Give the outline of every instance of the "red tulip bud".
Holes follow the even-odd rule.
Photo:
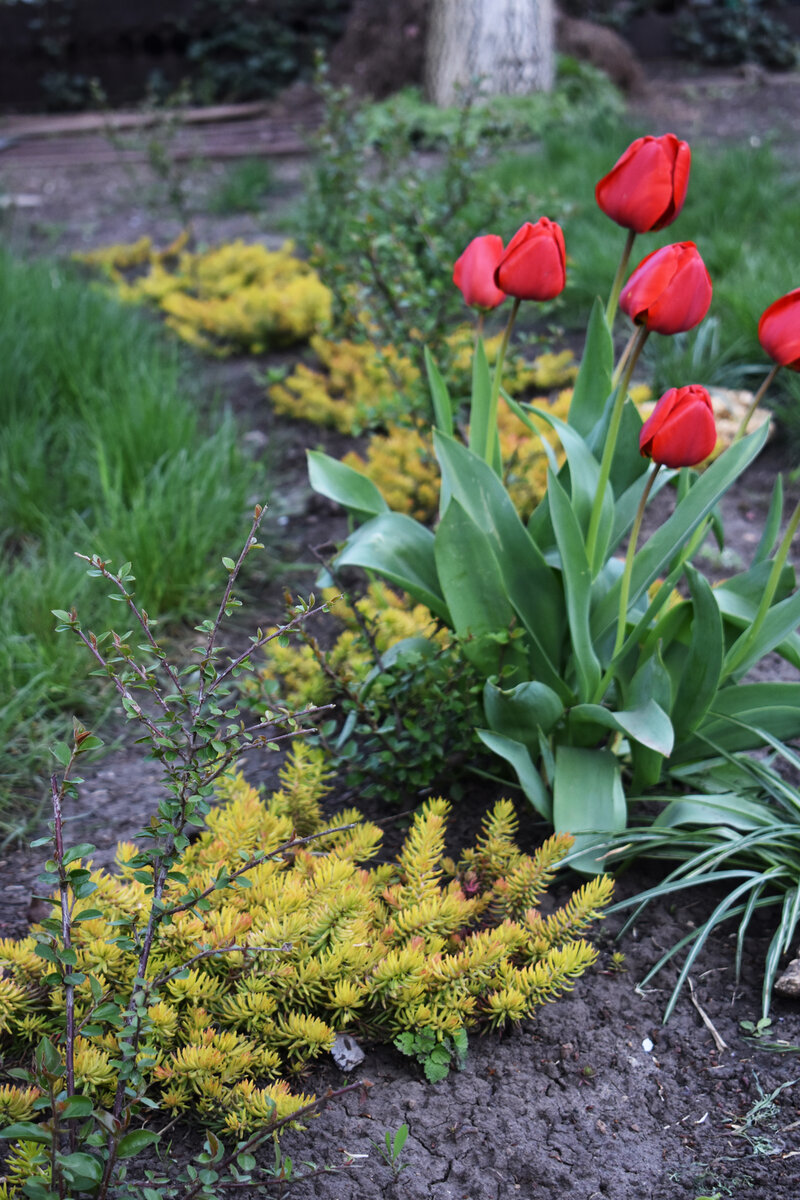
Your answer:
[[[659,137],[646,136],[635,140],[623,154],[609,173],[596,184],[595,194],[597,203],[603,212],[622,227],[641,233],[659,230],[673,222],[681,211],[687,191],[692,153],[688,144],[670,133]]]
[[[767,354],[782,366],[800,372],[800,287],[778,299],[765,310],[760,319],[758,329],[758,337],[761,345]]]
[[[686,242],[668,245],[648,255],[632,273],[620,296],[620,307],[635,323],[644,325],[648,330],[666,334],[672,334],[689,330],[698,324],[706,315],[712,299],[712,284],[704,263],[694,243]]]
[[[454,264],[453,281],[462,292],[465,302],[470,306],[485,311],[495,308],[506,299],[506,294],[495,285],[494,273],[503,256],[504,250],[502,238],[498,235],[490,234],[474,238]]]
[[[679,388],[672,388],[661,397],[651,415],[641,428],[639,441],[641,454],[660,464],[674,468],[696,465],[708,458],[716,444],[717,437],[711,399],[706,389],[698,385],[691,385]]]
[[[521,227],[511,240],[494,274],[494,283],[507,294],[519,299],[543,301],[553,299],[563,290],[566,280],[566,259],[563,233],[559,225],[542,216],[535,224],[528,222]]]

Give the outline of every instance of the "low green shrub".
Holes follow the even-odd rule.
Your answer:
[[[460,647],[423,604],[413,604],[376,581],[356,602],[345,600],[335,588],[323,592],[333,612],[346,626],[328,650],[302,625],[286,645],[274,640],[265,648],[266,664],[244,687],[251,704],[275,703],[276,695],[295,710],[310,704],[334,703],[334,714],[322,722],[313,736],[326,751],[344,786],[355,795],[414,804],[442,784],[455,799],[461,794],[464,774],[479,764],[483,754],[473,728],[480,709],[478,681]]]

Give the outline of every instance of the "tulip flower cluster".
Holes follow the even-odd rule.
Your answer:
[[[626,401],[633,370],[647,337],[689,331],[705,318],[712,300],[712,282],[694,242],[677,241],[648,253],[629,275],[628,262],[635,237],[666,228],[681,214],[689,183],[691,155],[688,145],[672,134],[637,139],[595,188],[601,210],[628,233],[607,306],[595,304],[566,423],[546,406],[521,405],[506,395],[510,409],[536,435],[544,422],[560,439],[567,463],[549,472],[546,500],[524,525],[504,484],[497,429],[503,360],[521,302],[555,300],[567,284],[565,238],[559,225],[545,216],[523,225],[507,243],[495,232],[474,238],[457,260],[452,277],[467,304],[479,311],[467,445],[463,443],[446,382],[428,355],[428,370],[435,420],[434,443],[442,477],[439,521],[434,530],[390,509],[380,492],[341,464],[316,453],[311,460],[313,486],[346,506],[361,525],[350,536],[336,563],[374,571],[401,587],[453,630],[467,658],[485,677],[483,743],[513,769],[524,793],[543,818],[579,836],[578,869],[596,870],[597,832],[625,828],[624,780],[639,790],[657,786],[672,770],[703,762],[716,738],[730,754],[762,745],[772,737],[800,736],[800,685],[771,684],[769,697],[741,680],[760,657],[776,649],[794,662],[799,656],[800,591],[787,596],[785,569],[790,540],[800,523],[800,504],[767,568],[763,555],[739,578],[713,590],[691,563],[709,528],[710,513],[765,444],[766,425],[745,437],[749,413],[731,445],[702,471],[684,476],[671,517],[641,548],[638,540],[647,499],[676,471],[706,463],[718,441],[709,392],[695,381],[667,390],[644,423]],[[800,372],[800,287],[772,304],[760,318],[759,342],[775,363],[752,407],[780,366]],[[480,333],[486,315],[509,298],[513,300],[492,379]],[[615,318],[618,307],[631,323],[628,340],[613,369]],[[679,580],[684,579],[684,598],[672,605]]]
[[[509,295],[517,300],[552,301],[566,285],[566,252],[563,232],[558,224],[543,216],[535,224],[528,222],[519,229],[505,248],[501,237],[492,233],[474,238],[455,264],[453,279],[468,304],[484,313],[498,307]],[[658,138],[646,137],[637,139],[596,187],[596,202],[607,215],[634,234],[661,230],[680,214],[688,188],[691,154],[689,146],[671,133]],[[619,296],[620,307],[642,331],[669,335],[693,329],[707,314],[712,298],[711,279],[694,242],[669,244],[645,257],[633,273]],[[707,421],[700,422],[694,441],[689,434],[694,426],[695,406],[670,407],[671,417],[660,437],[644,441],[642,452],[667,466],[690,465],[703,461],[714,448]],[[658,408],[658,421],[666,409]]]

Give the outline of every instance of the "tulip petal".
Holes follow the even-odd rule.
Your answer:
[[[606,215],[623,227],[642,233],[652,230],[672,204],[672,164],[661,145],[654,140],[648,143],[643,142],[636,155],[625,155],[596,187],[597,202]]]
[[[673,171],[673,193],[670,205],[660,220],[651,228],[656,232],[673,222],[681,212],[687,192],[691,165],[691,151],[689,146],[686,142],[678,141]],[[674,138],[675,134],[666,136]]]
[[[630,145],[611,170],[595,187],[595,198],[601,210],[614,221],[637,234],[661,229],[672,222],[680,213],[687,191],[692,152],[687,143],[679,140],[675,134],[669,133],[659,137],[648,136],[637,139]]]
[[[534,224],[528,222],[520,228],[511,240],[495,272],[494,279],[496,285],[506,293],[520,299],[543,301],[553,299],[563,290],[566,280],[566,257],[563,233],[557,224],[544,217]]]
[[[760,319],[758,329],[759,342],[766,353],[781,365],[800,372],[800,287],[781,297],[766,309]]]
[[[634,322],[644,325],[649,330],[668,335],[690,330],[705,317],[711,302],[713,289],[705,265],[693,242],[670,244],[648,255],[633,272],[620,297],[620,308],[629,315]]]
[[[504,253],[503,241],[499,235],[489,234],[474,238],[454,264],[453,281],[462,293],[467,304],[478,309],[487,310],[497,307],[506,299],[506,294],[495,285],[494,272]]]
[[[711,400],[707,390],[698,385],[691,385],[681,388],[672,388],[661,397],[654,410],[640,431],[640,449],[642,454],[651,458],[654,462],[673,468],[695,465],[705,460],[712,452],[716,444],[716,430]]]

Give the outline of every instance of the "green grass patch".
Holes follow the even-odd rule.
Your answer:
[[[147,610],[175,620],[196,617],[221,576],[220,558],[237,534],[255,482],[254,469],[241,454],[232,418],[213,412],[213,432],[206,427],[198,389],[189,383],[184,351],[175,346],[141,313],[122,307],[55,264],[24,266],[0,253],[0,359],[5,367],[0,409],[0,837],[15,832],[33,816],[51,724],[86,704],[88,660],[71,640],[55,634],[51,609],[77,607],[85,624],[104,628],[122,615],[89,587],[84,566],[73,553],[97,553],[114,563],[135,562],[137,596]]]
[[[218,215],[226,215],[230,213],[253,212],[258,210],[274,187],[274,175],[270,162],[264,158],[247,158],[226,167],[224,174],[210,192],[207,203],[208,212]]]

